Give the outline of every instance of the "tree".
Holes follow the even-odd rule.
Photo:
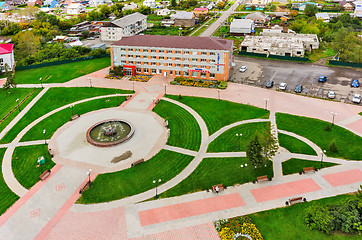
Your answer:
[[[87,30],[81,32],[83,38],[87,38],[89,34],[89,31]]]
[[[307,4],[304,10],[304,14],[305,14],[310,17],[315,16],[315,15],[318,11],[317,7],[316,6],[316,5],[311,4]]]
[[[172,7],[176,7],[177,5],[177,4],[176,0],[171,0],[171,5]]]
[[[262,150],[264,155],[265,167],[267,166],[267,162],[268,160],[272,160],[272,157],[275,156],[276,153],[278,149],[278,142],[273,133],[269,131],[265,131],[261,137]]]
[[[4,89],[9,91],[9,95],[10,93],[10,88],[16,88],[16,84],[17,85],[14,79],[14,73],[12,69],[10,72],[8,64],[6,63],[4,67],[5,67],[5,73],[6,81],[3,86]]]
[[[338,152],[338,149],[335,143],[336,142],[332,142],[329,148],[331,152],[335,153]]]
[[[334,34],[334,43],[331,47],[336,51],[334,52],[339,52],[339,56],[340,60],[344,61],[357,62],[358,60],[358,51],[356,51],[358,44],[358,40],[355,34],[352,29],[341,28],[336,32]]]
[[[255,138],[251,141],[247,147],[246,153],[247,157],[251,163],[254,167],[261,167],[263,164],[263,155],[262,153],[263,149],[261,144],[257,135],[255,135]]]
[[[36,53],[40,47],[40,41],[39,37],[34,35],[32,32],[33,31],[24,31],[26,32],[21,32],[21,33],[18,40],[17,47],[17,58],[19,59],[24,58],[30,55],[32,55]]]
[[[151,12],[151,8],[146,6],[143,6],[143,5],[139,7],[138,12],[145,15],[149,15]]]
[[[334,221],[335,219],[326,207],[319,205],[316,204],[309,207],[306,211],[305,223],[310,230],[317,230],[322,231],[328,234],[334,229]]]

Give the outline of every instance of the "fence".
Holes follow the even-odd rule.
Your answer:
[[[274,55],[270,54],[269,57],[267,54],[259,53],[247,52],[243,51],[239,51],[239,55],[247,56],[258,57],[269,58],[283,60],[293,61],[304,62],[308,62],[309,60],[308,58],[300,57],[282,56],[278,55]]]
[[[72,59],[65,60],[53,62],[44,63],[40,64],[31,65],[27,66],[17,67],[14,69],[17,71],[39,68],[49,66],[59,65],[63,64],[76,62],[88,60],[99,58],[107,57],[111,57],[110,56],[109,54],[102,54],[104,55],[92,56],[84,57]]]
[[[349,62],[339,61],[333,60],[329,60],[329,64],[331,65],[340,66],[344,66],[355,67],[362,68],[362,63]]]

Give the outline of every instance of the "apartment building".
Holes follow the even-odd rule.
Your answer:
[[[101,29],[101,40],[104,41],[117,41],[121,39],[123,37],[131,36],[139,33],[143,31],[147,28],[147,16],[144,15],[137,12],[132,14],[131,14],[124,17],[116,20],[104,25]]]
[[[137,35],[129,37],[125,37],[111,45],[111,67],[118,66],[122,66],[128,76],[137,74],[148,75],[159,75],[167,77],[175,77],[179,76],[200,79],[227,81],[229,77],[232,64],[232,56],[233,41],[208,37],[171,36],[149,35]]]

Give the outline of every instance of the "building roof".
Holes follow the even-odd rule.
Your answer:
[[[194,11],[208,11],[208,8],[195,8]]]
[[[247,19],[266,19],[270,18],[266,15],[260,12],[256,12],[249,14],[244,18]]]
[[[319,12],[321,13],[316,13],[315,15],[317,19],[330,19],[330,17],[328,13],[326,12]]]
[[[230,25],[230,29],[233,28],[251,28],[253,23],[253,20],[249,19],[233,19],[233,20]]]
[[[138,12],[135,12],[135,13],[128,15],[124,17],[111,22],[113,24],[119,27],[125,27],[131,24],[141,20],[148,17]]]
[[[13,52],[13,50],[14,44],[0,44],[0,54],[8,54]]]
[[[171,14],[171,16],[169,17],[176,19],[193,19],[194,15],[194,13],[192,12],[181,11],[177,11],[175,14]]]
[[[151,35],[134,35],[136,36],[124,37],[118,41],[112,44],[118,46],[136,46],[162,48],[170,48],[193,49],[218,50],[230,50],[230,49],[234,41],[230,40],[219,39],[208,37],[201,37],[179,36],[173,36]]]

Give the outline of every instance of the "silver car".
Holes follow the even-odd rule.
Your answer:
[[[281,90],[286,90],[287,86],[287,83],[280,83],[279,88]]]

